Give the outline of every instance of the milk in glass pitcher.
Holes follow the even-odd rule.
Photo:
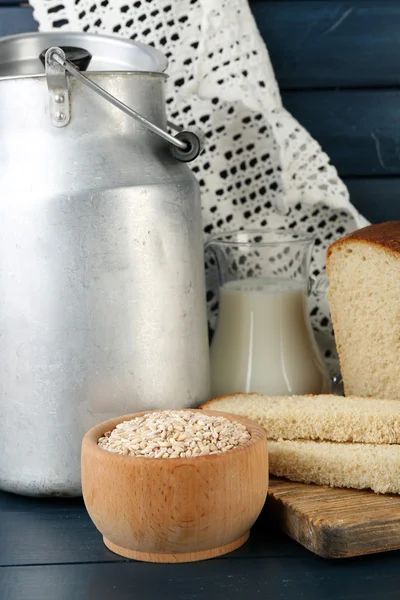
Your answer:
[[[211,252],[216,263],[219,280],[219,313],[217,326],[211,346],[211,384],[213,397],[238,392],[256,392],[271,395],[315,394],[329,392],[331,387],[329,377],[311,328],[307,304],[310,285],[309,270],[314,238],[292,231],[276,230],[249,230],[226,233],[211,239],[206,246],[206,251]]]

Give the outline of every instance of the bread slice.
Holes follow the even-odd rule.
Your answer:
[[[400,398],[400,220],[369,226],[356,231],[332,244],[327,252],[327,273],[330,285],[328,296],[344,384],[345,395],[368,396],[379,398]]]
[[[377,444],[400,444],[400,401],[350,397],[340,397],[331,395],[299,396],[267,396],[253,393],[251,394],[236,394],[215,399],[205,404],[201,408],[221,411],[246,416],[259,424],[266,430],[268,438],[291,440],[324,440],[340,442],[355,442]]]
[[[271,474],[287,478],[293,481],[338,487],[345,487],[359,489],[371,489],[377,493],[400,493],[400,445],[347,444],[330,442],[300,441],[288,441],[269,441],[268,445],[269,453],[269,469]]]

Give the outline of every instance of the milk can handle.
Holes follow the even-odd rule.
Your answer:
[[[86,86],[126,114],[152,131],[162,138],[170,143],[171,152],[176,159],[182,162],[189,162],[195,159],[201,152],[203,145],[202,135],[196,131],[185,130],[169,122],[168,126],[178,132],[175,136],[171,135],[116,98],[79,71],[74,64],[67,59],[62,48],[53,47],[48,49],[45,55],[46,75],[48,78],[48,84],[50,89],[50,78],[54,67],[66,71]],[[57,126],[63,126],[67,124],[59,120]],[[58,116],[60,117],[65,115],[58,110]],[[59,71],[58,76],[63,75]]]

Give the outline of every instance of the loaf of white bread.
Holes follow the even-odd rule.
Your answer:
[[[400,220],[369,226],[358,230],[335,242],[329,247],[327,255],[327,273],[329,281],[328,297],[343,378],[345,395],[369,396],[376,398],[400,398]]]
[[[263,427],[269,440],[269,468],[271,474],[300,482],[360,489],[371,489],[378,493],[400,493],[400,401],[353,397],[346,398],[330,395],[308,396],[266,396],[258,394],[236,394],[211,400],[200,408],[220,411],[247,417]]]

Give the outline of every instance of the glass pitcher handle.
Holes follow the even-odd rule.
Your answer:
[[[340,373],[336,375],[331,376],[331,380],[332,394],[338,396],[344,396],[344,386],[342,377]]]
[[[309,281],[309,292],[316,296],[326,296],[329,288],[329,281],[326,274],[324,273],[317,276],[310,276]],[[339,373],[330,376],[330,379],[332,394],[338,396],[344,396],[344,386],[342,376],[339,370]]]
[[[329,288],[329,281],[326,274],[324,273],[317,276],[310,275],[309,280],[309,287],[308,291],[316,296],[321,295],[326,295]]]

